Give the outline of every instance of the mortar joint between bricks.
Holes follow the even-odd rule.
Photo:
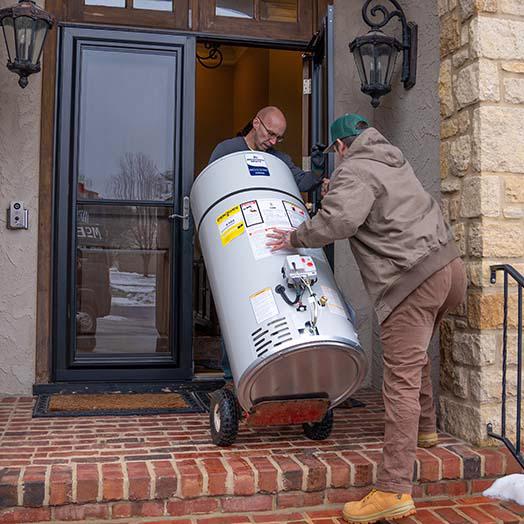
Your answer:
[[[51,467],[49,464],[46,468],[44,476],[44,496],[42,504],[44,506],[49,506],[50,494],[50,483],[51,471]]]
[[[123,491],[122,495],[122,499],[126,501],[129,500],[129,477],[127,469],[127,465],[125,461],[121,457],[120,461],[122,469],[123,480],[122,485]]]
[[[323,459],[320,455],[315,455],[315,458],[321,462],[326,468],[326,489],[332,487],[332,470],[330,464]]]
[[[282,470],[279,465],[273,458],[270,454],[267,458],[272,465],[276,468],[277,474],[277,492],[282,492],[284,488],[284,483],[283,474]]]
[[[25,466],[22,466],[20,469],[18,481],[17,486],[17,502],[18,506],[23,506],[24,485],[23,480],[25,472]]]
[[[177,498],[181,498],[181,488],[182,490],[181,483],[182,485],[181,479],[181,475],[176,463],[176,459],[170,459],[169,462],[172,466],[176,476],[177,481],[176,486],[176,491],[174,495]],[[166,508],[167,510],[167,505]]]
[[[209,476],[205,467],[202,463],[200,459],[197,459],[195,462],[202,476],[202,496],[208,496],[209,494]]]
[[[225,480],[226,494],[229,495],[234,495],[234,477],[233,470],[226,457],[219,457],[226,471],[226,482]]]
[[[245,457],[244,459],[248,464],[251,468],[254,474],[254,486],[255,494],[259,493],[259,481],[260,475],[258,470],[249,457]]]
[[[354,486],[355,484],[356,469],[354,464],[350,461],[345,458],[340,451],[337,451],[336,454],[342,461],[348,465],[349,469],[349,483],[350,487]]]
[[[97,465],[98,483],[98,488],[96,500],[97,502],[101,502],[103,498],[103,483],[104,479],[103,478],[102,463],[98,463]]]
[[[150,486],[149,499],[151,500],[155,500],[156,492],[156,477],[152,462],[150,461],[145,461],[145,464],[149,474],[150,478]]]
[[[71,495],[72,501],[73,503],[77,503],[77,491],[78,473],[77,471],[78,463],[74,462],[73,464],[72,462],[72,486]]]

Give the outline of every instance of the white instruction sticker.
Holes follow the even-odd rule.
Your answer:
[[[291,225],[288,215],[284,207],[282,200],[262,199],[257,200],[265,225],[269,227],[287,228],[289,229]]]
[[[289,219],[290,223],[293,228],[297,228],[300,224],[306,220],[307,216],[306,212],[302,208],[297,205],[283,200],[283,204]]]
[[[275,301],[272,290],[269,287],[249,296],[251,304],[257,323],[261,323],[279,314],[278,308]]]
[[[330,312],[337,315],[347,318],[347,312],[345,307],[342,303],[336,290],[325,286],[321,286],[322,293],[327,299],[327,306]]]
[[[247,233],[250,246],[255,260],[259,260],[274,255],[284,255],[295,254],[298,252],[294,249],[280,250],[274,253],[271,251],[271,247],[265,245],[272,240],[267,237],[267,233],[273,229],[272,227],[267,227],[263,225],[248,228]]]
[[[240,205],[246,226],[246,227],[250,227],[255,225],[262,224],[263,222],[262,216],[256,200],[252,200],[254,201],[245,202]]]

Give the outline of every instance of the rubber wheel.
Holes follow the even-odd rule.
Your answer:
[[[316,423],[303,423],[303,430],[306,437],[312,440],[324,440],[330,436],[332,430],[333,424],[333,410],[329,409],[324,417],[320,422]]]
[[[211,397],[210,410],[210,423],[211,437],[214,444],[218,446],[227,447],[232,445],[236,439],[238,433],[239,423],[239,408],[237,400],[234,393],[230,389],[224,388],[213,393]]]

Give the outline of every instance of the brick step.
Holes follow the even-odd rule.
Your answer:
[[[376,478],[383,437],[383,412],[379,393],[361,390],[356,397],[366,403],[366,408],[336,409],[333,435],[325,441],[308,441],[297,427],[257,429],[242,426],[237,442],[230,448],[218,448],[210,443],[207,415],[198,414],[142,416],[138,417],[91,417],[31,419],[32,398],[0,399],[0,426],[5,428],[0,435],[0,522],[26,522],[70,520],[193,515],[220,512],[232,514],[249,511],[270,511],[340,503],[365,495]],[[427,450],[419,449],[414,474],[414,497],[420,499],[473,495],[482,492],[496,477],[520,471],[518,464],[504,448],[474,449],[449,435],[441,434],[439,446]],[[24,521],[24,511],[33,518]]]
[[[306,524],[343,524],[342,513],[342,504],[333,504],[318,506],[302,506],[298,508],[272,508],[268,511],[241,512],[224,514],[220,509],[220,504],[214,505],[208,504],[209,511],[199,515],[204,506],[194,505],[195,513],[181,517],[174,516],[151,503],[141,503],[149,508],[141,515],[135,515],[131,504],[116,503],[111,506],[100,504],[72,505],[55,508],[12,508],[0,522],[29,522],[33,523],[54,522],[67,522],[107,524],[114,522],[122,524],[230,524],[251,523],[280,524],[285,523]],[[433,499],[428,501],[416,501],[417,510],[415,515],[395,521],[383,521],[383,524],[520,524],[524,522],[524,507],[514,503],[495,500],[480,496],[469,497]]]

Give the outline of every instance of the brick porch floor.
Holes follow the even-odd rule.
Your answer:
[[[150,522],[154,519],[192,516],[177,522],[207,523],[264,522],[264,512],[275,515],[291,512],[304,522],[334,522],[341,503],[364,496],[375,478],[383,438],[383,408],[378,393],[366,390],[354,395],[366,408],[336,409],[334,432],[329,440],[318,442],[308,441],[297,427],[255,430],[242,426],[235,446],[225,450],[210,444],[207,415],[155,415],[144,417],[103,417],[31,419],[33,398],[0,398],[0,508],[0,522],[80,521],[86,519]],[[425,504],[441,503],[443,512],[424,508],[416,518],[424,524],[439,524],[439,514],[446,513],[453,524],[467,521],[459,507],[459,518],[454,515],[459,499],[479,494],[498,476],[519,471],[519,466],[504,449],[475,449],[444,433],[439,447],[418,451],[414,494],[420,509]],[[481,522],[520,522],[516,512],[509,521],[489,513],[500,505],[484,500],[479,513],[473,512],[469,520]],[[322,511],[333,512],[317,519],[305,514],[301,508],[323,506]],[[226,514],[221,521],[205,519],[217,513]],[[477,508],[479,501],[473,499],[472,507]]]

